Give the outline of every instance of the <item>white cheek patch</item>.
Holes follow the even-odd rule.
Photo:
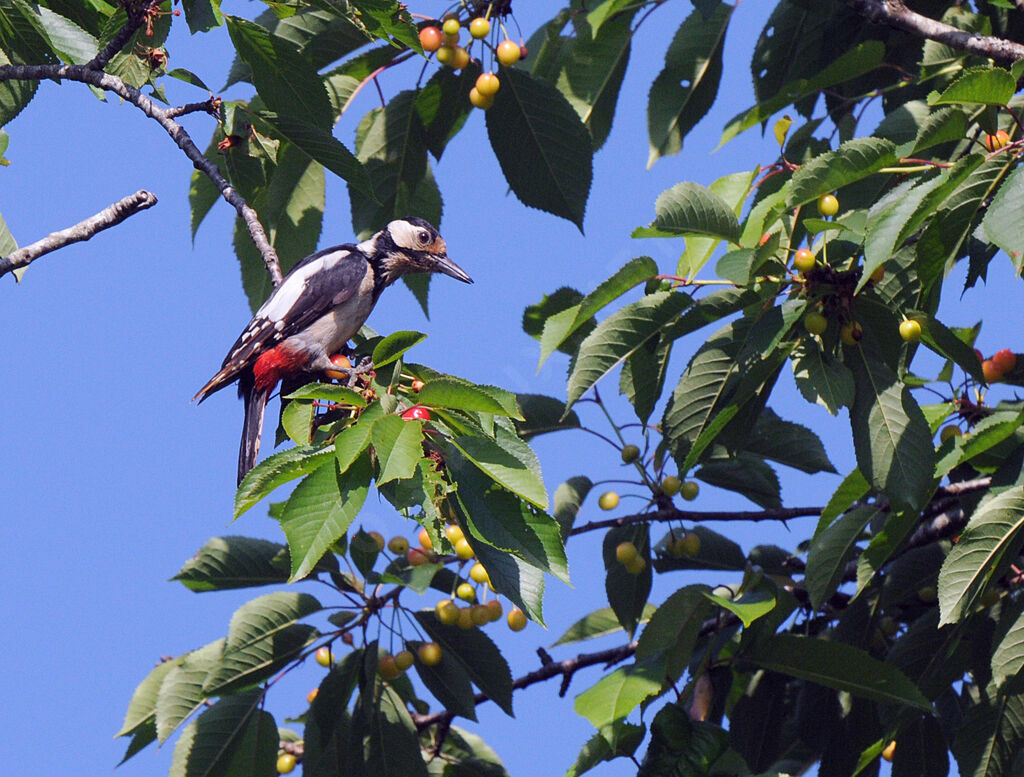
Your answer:
[[[399,220],[391,222],[388,226],[388,230],[395,244],[404,249],[416,250],[424,248],[417,239],[418,233],[422,232],[424,228],[415,226],[405,221]]]

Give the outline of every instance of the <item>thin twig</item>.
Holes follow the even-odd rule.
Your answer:
[[[799,507],[797,508],[773,508],[760,511],[688,511],[671,508],[661,509],[656,511],[623,516],[618,518],[595,521],[575,527],[569,532],[570,536],[601,529],[621,527],[638,523],[680,521],[700,522],[711,521],[783,521],[795,518],[820,515],[824,507]]]
[[[174,120],[174,109],[163,109],[138,90],[115,76],[85,66],[73,65],[0,65],[0,82],[15,80],[26,81],[52,80],[59,83],[62,79],[88,84],[113,93],[140,109],[144,114],[158,122],[191,161],[194,167],[207,176],[236,211],[245,224],[266,265],[274,286],[279,285],[283,278],[278,257],[266,234],[256,212],[223,176],[217,166],[200,151],[184,128]]]
[[[40,240],[18,249],[7,256],[0,258],[0,278],[7,273],[26,267],[41,256],[74,243],[88,240],[99,232],[119,224],[131,216],[156,204],[157,200],[155,195],[145,190],[141,190],[112,204],[93,216],[78,223],[71,227],[55,232]]]

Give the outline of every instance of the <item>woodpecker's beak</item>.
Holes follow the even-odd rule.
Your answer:
[[[435,265],[433,270],[447,275],[465,283],[473,283],[472,278],[462,269],[447,257],[447,254],[434,255]]]

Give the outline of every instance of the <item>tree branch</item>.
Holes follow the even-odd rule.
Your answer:
[[[0,278],[7,273],[26,267],[37,258],[70,244],[88,240],[99,232],[119,224],[131,216],[156,204],[157,200],[156,196],[146,190],[141,190],[114,203],[93,216],[71,227],[55,232],[40,240],[16,250],[6,257],[0,258]]]
[[[548,660],[540,668],[513,681],[512,690],[518,690],[560,675],[564,678],[560,695],[564,696],[570,680],[577,670],[597,664],[613,665],[633,655],[638,643],[634,641],[627,644],[598,652],[581,654],[573,658],[558,662]],[[445,710],[427,714],[413,713],[412,718],[419,732],[437,723],[449,723],[455,714]],[[477,704],[490,700],[485,694],[477,693],[473,699]]]
[[[1007,65],[1024,58],[1024,45],[997,37],[981,35],[962,30],[912,11],[900,0],[844,0],[846,4],[870,21],[887,25],[919,37],[936,41],[953,48],[982,56]]]
[[[675,520],[695,522],[716,521],[763,521],[767,520],[782,521],[800,517],[820,515],[824,507],[799,507],[797,508],[775,508],[758,511],[688,511],[671,508],[663,508],[656,511],[629,515],[618,518],[590,522],[574,528],[569,532],[569,536],[606,528],[616,528],[637,523],[658,522],[666,522]]]
[[[201,152],[183,127],[173,119],[181,109],[163,109],[135,88],[123,82],[120,78],[86,66],[72,65],[0,65],[0,82],[14,80],[31,81],[52,80],[59,83],[63,79],[88,84],[113,93],[140,109],[145,115],[159,123],[192,162],[193,166],[209,178],[242,219],[263,259],[274,285],[280,285],[283,277],[276,251],[270,243],[257,214],[223,176],[217,166]],[[216,99],[211,97],[211,109]]]
[[[152,0],[135,8],[131,2],[121,2],[120,4],[125,10],[128,16],[128,20],[108,43],[85,67],[97,70],[103,70],[110,60],[120,52],[143,23],[148,14],[156,11],[159,6],[159,0]]]

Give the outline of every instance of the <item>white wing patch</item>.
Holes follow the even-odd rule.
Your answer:
[[[296,269],[287,276],[281,286],[265,301],[256,314],[257,319],[263,318],[276,322],[281,322],[291,310],[304,290],[308,279],[318,273],[330,269],[349,254],[349,250],[343,250],[330,253]]]

